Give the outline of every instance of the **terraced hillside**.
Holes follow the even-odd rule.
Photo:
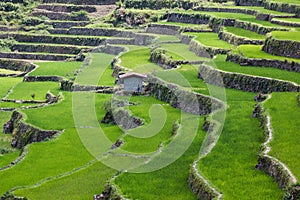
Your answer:
[[[177,0],[173,1],[127,0],[122,1],[110,0],[42,0],[5,0],[0,2],[0,125],[0,195],[2,199],[180,199],[300,199],[300,130],[300,28],[300,3],[296,0],[223,0],[211,1]],[[126,80],[128,76],[144,83],[131,82],[136,90],[127,91],[128,86]]]

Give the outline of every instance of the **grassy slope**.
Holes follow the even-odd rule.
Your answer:
[[[238,65],[240,64],[230,62],[226,62],[226,55],[218,55],[213,61],[215,65],[211,66],[215,66],[219,69],[230,72],[235,72],[252,75],[257,76],[267,77],[284,80],[295,82],[295,83],[300,84],[300,74],[296,72],[292,72],[278,69],[275,69],[267,67],[244,66],[242,66]]]
[[[291,40],[300,41],[299,35],[299,31],[292,31],[288,32],[278,31],[273,31],[271,34],[273,37],[281,40]]]
[[[299,157],[300,153],[299,143],[300,139],[299,131],[300,123],[300,109],[297,104],[296,98],[298,94],[296,93],[273,93],[272,98],[265,103],[264,107],[268,109],[268,111],[271,116],[271,122],[273,130],[273,139],[270,144],[271,148],[270,154],[281,161],[288,166],[294,175],[299,179],[300,177],[300,168],[299,170],[300,161]]]
[[[127,68],[134,70],[135,72],[144,73],[149,73],[155,70],[161,70],[163,69],[159,66],[155,64],[150,62],[150,49],[148,48],[144,48],[142,49],[141,49],[130,51],[127,53],[125,53],[120,57],[121,61],[121,65]]]
[[[265,39],[265,36],[260,34],[255,33],[257,32],[251,32],[253,31],[246,30],[242,28],[230,27],[226,27],[225,30],[229,32],[234,34],[235,35],[248,38],[251,39],[261,40]]]
[[[299,62],[300,64],[300,59],[287,58],[287,57],[272,55],[265,52],[261,50],[261,46],[259,45],[240,45],[238,48],[233,51],[234,52],[240,54],[241,52],[243,56],[250,58],[266,59],[279,60],[283,61],[287,60],[290,61]]]
[[[267,176],[264,172],[256,170],[255,166],[257,163],[257,153],[262,142],[264,141],[262,131],[257,120],[251,118],[254,104],[253,98],[254,94],[231,90],[227,90],[227,102],[229,106],[226,117],[225,125],[221,135],[217,144],[209,155],[200,161],[198,167],[201,173],[217,188],[223,193],[223,199],[282,199],[282,193],[271,177]]]
[[[199,41],[202,44],[209,47],[212,47],[224,49],[230,49],[234,48],[234,46],[224,41],[219,39],[217,33],[198,33],[188,32],[184,34],[195,36],[196,36],[195,40]]]
[[[190,165],[197,156],[199,152],[201,145],[203,139],[205,134],[200,130],[194,140],[192,144],[182,157],[170,165],[160,170],[149,173],[138,174],[134,174],[126,173],[117,178],[116,181],[117,185],[121,188],[122,192],[128,197],[132,199],[157,199],[158,197],[161,199],[195,199],[195,196],[191,192],[187,184],[187,180],[189,175],[189,171]]]
[[[60,76],[70,78],[74,77],[74,72],[79,69],[82,64],[81,62],[39,62],[41,63],[36,63],[39,67],[28,75],[37,76],[52,76],[50,75],[56,76]]]

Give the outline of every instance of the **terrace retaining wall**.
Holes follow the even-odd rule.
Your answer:
[[[207,200],[216,199],[221,199],[217,197],[219,197],[219,194],[215,191],[204,181],[202,177],[200,177],[197,169],[195,165],[194,163],[190,170],[190,176],[189,174],[188,184],[192,192],[196,195],[197,199]]]
[[[249,58],[247,58],[237,54],[235,54],[229,53],[231,54],[227,54],[226,62],[227,61],[234,62],[239,64],[242,66],[255,66],[268,67],[280,69],[289,71],[300,72],[300,63],[298,63],[291,61],[286,61],[288,60],[283,61],[267,59]]]
[[[22,53],[0,52],[0,58],[5,58],[20,59],[37,60],[47,60],[60,61],[68,59],[73,58],[73,56],[65,55],[58,55],[52,54],[54,55],[46,54],[33,54],[35,53],[30,54],[26,53]]]
[[[62,54],[78,54],[83,49],[87,49],[87,48],[75,46],[66,46],[60,45],[56,46],[52,45],[36,44],[16,44],[10,49],[13,51],[28,52],[44,52]]]
[[[68,12],[66,13],[77,12],[83,10],[84,10],[90,13],[92,12],[96,12],[97,11],[95,6],[83,5],[57,5],[45,4],[41,4],[36,8],[40,9],[49,10],[55,12]]]
[[[298,22],[299,23],[293,22],[283,21],[275,19],[273,19],[272,18],[271,23],[276,24],[283,26],[298,27],[300,27],[300,23]]]
[[[173,107],[193,114],[204,115],[208,114],[223,107],[224,105],[222,102],[216,99],[197,93],[186,91],[182,89],[178,86],[173,84],[168,83],[156,77],[148,75],[148,79],[149,83],[145,90],[159,100],[169,103]]]
[[[223,87],[241,90],[248,92],[259,92],[263,93],[280,92],[284,92],[288,91],[292,92],[296,92],[300,91],[300,86],[292,82],[279,80],[263,77],[253,76],[244,74],[228,72],[216,69],[210,66],[204,64],[199,68],[199,72],[198,74],[199,78],[203,79],[205,82]],[[218,77],[222,77],[222,82],[217,81]]]
[[[260,124],[264,131],[264,135],[266,139],[266,141],[261,147],[258,159],[258,163],[255,169],[262,170],[270,176],[274,178],[274,180],[278,183],[279,187],[285,190],[285,195],[284,199],[299,199],[300,195],[300,185],[298,184],[296,179],[292,173],[286,167],[285,165],[278,160],[268,155],[271,148],[267,146],[272,138],[272,131],[270,122],[270,118],[261,103],[258,103],[255,107],[253,114],[254,117],[258,118]]]
[[[270,54],[288,57],[300,59],[300,41],[286,40],[280,40],[275,38],[271,36],[267,37],[263,46],[262,50]],[[300,64],[298,64],[297,67],[298,67],[298,71],[300,71]]]
[[[96,0],[43,0],[42,3],[57,3],[66,4],[83,5],[109,5],[114,4],[119,0],[100,0],[102,1]]]
[[[244,44],[252,44],[257,45],[261,45],[265,42],[263,40],[251,39],[246,38],[244,37],[238,36],[229,32],[225,31],[220,31],[218,35],[218,36],[220,39],[230,43],[236,46]]]
[[[19,61],[9,60],[0,59],[0,68],[5,69],[16,71],[20,71],[28,73],[29,72],[35,69],[36,67],[37,66],[32,63],[27,62],[23,61]]]
[[[78,27],[82,27],[87,25],[91,22],[87,21],[46,21],[45,24],[47,25],[51,25],[55,28],[65,28],[76,27],[74,26]]]
[[[170,13],[169,15],[168,13],[167,20],[169,22],[178,22],[183,23],[200,24],[208,24],[211,16],[207,15],[199,14],[193,14],[175,13]]]
[[[146,29],[146,32],[151,33],[160,34],[164,33],[162,34],[169,35],[178,35],[180,32],[180,26],[176,26],[160,24],[149,24]]]
[[[110,94],[116,91],[115,90],[113,87],[109,86],[99,86],[81,85],[77,84],[72,81],[68,80],[64,80],[62,81],[61,82],[61,90],[74,92],[79,91],[89,91],[101,93],[108,93]]]
[[[55,76],[25,76],[23,80],[23,82],[48,82],[46,81],[55,82],[59,82],[63,80],[64,79],[63,77]]]
[[[221,54],[225,54],[231,50],[222,49],[211,47],[205,46],[201,44],[197,41],[193,39],[189,44],[189,50],[193,52],[198,56],[203,57],[213,57],[214,55]]]
[[[263,5],[264,7],[265,8],[270,10],[274,10],[279,12],[283,12],[294,13],[298,15],[300,14],[300,6],[298,5],[296,5],[284,3],[264,1]]]
[[[68,21],[89,21],[89,18],[87,16],[83,15],[73,16],[67,13],[61,12],[34,12],[30,15],[37,17],[45,16],[46,17],[51,20],[55,20]]]
[[[4,124],[3,129],[4,133],[12,133],[12,141],[11,145],[14,147],[21,149],[28,144],[35,142],[40,142],[52,137],[60,131],[52,130],[42,130],[32,126],[24,122],[23,121],[23,115],[17,111],[13,111],[11,118],[8,122]]]

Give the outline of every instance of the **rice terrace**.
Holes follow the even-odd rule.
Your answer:
[[[118,199],[164,200],[209,199],[300,200],[300,0],[95,0],[0,0],[0,200],[33,200]]]

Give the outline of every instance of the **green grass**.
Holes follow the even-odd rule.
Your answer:
[[[299,93],[273,93],[271,99],[267,101],[264,105],[271,117],[271,124],[273,131],[273,138],[270,144],[271,150],[269,154],[274,157],[278,159],[286,165],[296,177],[298,180],[300,177],[300,171],[299,167],[300,161],[299,157],[300,153],[299,144],[300,137],[298,133],[299,133],[300,121],[300,109],[297,104],[296,98]]]
[[[58,91],[60,87],[59,84],[60,83],[52,82],[22,82],[15,86],[12,93],[8,96],[8,99],[25,100],[30,100],[34,99],[30,96],[33,94],[35,94],[34,100],[45,100],[45,98],[47,91],[51,91],[54,95],[57,95],[59,91]]]
[[[226,119],[222,133],[217,144],[208,156],[207,156],[199,161],[198,168],[201,174],[211,182],[213,186],[217,188],[223,195],[223,199],[247,199],[251,198],[258,199],[282,199],[282,192],[272,178],[267,175],[263,172],[255,169],[255,165],[257,164],[257,152],[259,151],[260,145],[264,142],[263,131],[259,126],[259,122],[255,119],[251,118],[254,104],[253,98],[254,94],[252,93],[245,93],[240,91],[230,90],[226,90],[227,96],[232,98],[227,100],[229,107],[226,113]]]
[[[207,60],[209,59],[197,56],[194,52],[189,51],[189,45],[184,44],[180,43],[178,44],[161,44],[160,46],[168,51],[168,55],[170,53],[172,53],[172,56],[180,57],[178,58],[181,59],[189,61],[194,61]]]
[[[48,182],[44,184],[39,187],[33,187],[35,188],[17,190],[14,194],[21,196],[25,196],[31,199],[66,199],[64,200],[73,199],[79,199],[77,200],[86,199],[91,199],[94,194],[100,194],[103,190],[108,177],[112,177],[116,171],[98,162],[74,174]]]
[[[218,55],[213,61],[214,64],[211,66],[215,66],[219,69],[230,72],[234,72],[252,75],[257,76],[267,77],[277,79],[291,81],[296,83],[300,85],[300,74],[296,72],[292,72],[283,70],[266,67],[245,66],[240,66],[239,64],[230,62],[226,62],[226,55]]]
[[[234,34],[235,35],[248,38],[250,39],[261,40],[265,39],[265,35],[258,34],[255,32],[251,32],[253,31],[246,30],[242,28],[230,27],[226,27],[225,29],[226,31]]]
[[[300,59],[287,58],[287,57],[272,55],[265,52],[261,50],[262,46],[258,45],[240,45],[234,50],[233,51],[234,53],[241,54],[246,57],[249,58],[266,59],[278,60],[283,61],[287,60],[288,61],[292,61],[300,63]]]
[[[224,41],[219,39],[217,33],[202,33],[186,32],[185,34],[193,36],[197,36],[195,38],[195,40],[201,43],[202,45],[210,47],[225,49],[230,49],[234,48],[234,46]]]
[[[191,192],[188,186],[187,181],[189,174],[190,165],[197,157],[205,134],[200,129],[193,142],[187,151],[180,158],[170,165],[160,170],[148,173],[139,174],[127,173],[123,174],[117,178],[115,182],[121,189],[123,194],[131,199],[157,199],[159,196],[159,199],[197,199]]]
[[[300,34],[299,36],[300,31],[291,31],[287,32],[281,31],[274,31],[272,32],[271,33],[271,34],[274,38],[282,40],[289,40],[300,41]]]
[[[272,18],[275,20],[286,22],[291,22],[300,23],[300,18]]]
[[[127,68],[131,69],[136,72],[143,73],[150,73],[156,70],[161,70],[163,69],[159,66],[155,64],[150,62],[150,49],[148,48],[144,48],[142,49],[134,50],[123,54],[120,58],[121,60],[121,65]]]
[[[10,89],[15,85],[18,83],[22,82],[22,78],[7,78],[1,77],[0,80],[0,86],[1,84],[0,91],[0,96],[1,98],[5,96],[9,90]]]
[[[74,78],[75,74],[76,76],[76,71],[81,67],[82,63],[80,62],[41,62],[37,63],[34,64],[37,64],[39,67],[28,75],[33,76],[60,76],[68,78]]]

